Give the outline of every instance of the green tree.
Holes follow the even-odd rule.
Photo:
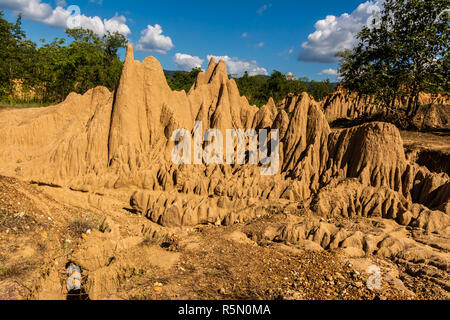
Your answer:
[[[201,68],[194,68],[189,72],[179,71],[175,71],[172,75],[168,75],[166,72],[166,78],[168,83],[172,90],[180,91],[183,90],[187,93],[191,88],[195,81],[198,75],[201,71]]]
[[[417,113],[419,92],[423,91],[432,92],[449,92],[448,56],[449,42],[449,21],[450,0],[385,0],[383,8],[379,15],[375,17],[371,26],[365,26],[357,36],[358,43],[353,50],[337,53],[341,59],[340,70],[344,85],[351,90],[356,90],[364,94],[374,94],[380,102],[384,104],[388,111],[399,107],[396,103],[400,97],[408,97],[408,105],[407,114],[413,116]]]
[[[302,78],[298,80],[288,80],[286,75],[274,69],[270,77],[261,75],[249,76],[247,72],[244,73],[243,77],[235,79],[241,95],[246,96],[250,103],[260,107],[267,103],[268,99],[272,97],[277,105],[280,102],[289,94],[299,94],[303,92],[308,92],[317,100],[321,100],[328,94],[334,91],[334,88],[328,80],[322,82],[310,81],[306,78]]]
[[[117,33],[112,34],[108,33],[102,37],[98,36],[90,30],[81,29],[70,29],[66,30],[67,35],[73,38],[73,41],[67,45],[65,39],[56,39],[50,43],[44,45],[38,49],[35,59],[35,78],[37,83],[41,83],[42,95],[44,101],[62,101],[71,92],[83,93],[92,88],[101,85],[105,86],[110,90],[114,90],[118,84],[122,68],[122,63],[118,54],[119,48],[126,47],[127,41],[124,36]]]
[[[313,96],[316,101],[320,101],[322,100],[328,95],[334,91],[334,87],[330,83],[329,79],[327,79],[323,81],[317,81],[311,80],[308,92]]]
[[[35,98],[42,102],[57,102],[63,100],[71,92],[83,93],[96,86],[102,85],[114,90],[118,84],[123,64],[119,57],[118,50],[126,46],[127,42],[126,38],[118,33],[108,33],[103,36],[99,36],[89,30],[81,29],[66,30],[67,35],[74,39],[68,45],[65,39],[55,39],[49,43],[44,40],[39,48],[31,41],[26,39],[26,35],[21,26],[21,16],[19,15],[15,23],[11,23],[2,17],[4,13],[0,11],[0,99],[12,102],[16,83],[20,82],[24,91],[30,89],[36,93]]]
[[[35,52],[35,44],[30,41],[26,40],[26,35],[21,26],[21,16],[19,15],[15,23],[11,23],[3,18],[4,13],[0,10],[0,98],[4,98],[8,95],[10,100],[14,85],[14,80],[21,80],[24,87],[30,86],[30,76],[33,63],[33,56]]]

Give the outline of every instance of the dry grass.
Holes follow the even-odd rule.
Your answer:
[[[31,266],[27,264],[23,263],[17,263],[10,266],[6,266],[0,265],[0,281],[3,280],[10,278],[15,278],[20,276],[31,268]]]
[[[80,216],[75,218],[67,227],[70,235],[76,238],[81,238],[83,234],[85,234],[89,230],[93,231],[94,230],[100,230],[101,227],[104,221],[104,217],[101,217],[93,215],[86,216]]]
[[[152,235],[149,235],[151,234],[146,235],[140,245],[143,246],[149,246],[156,245],[166,249],[169,251],[178,251],[179,247],[179,239],[173,236],[170,236],[166,234],[162,234],[156,233]]]

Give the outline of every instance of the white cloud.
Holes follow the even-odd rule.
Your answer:
[[[261,48],[264,47],[264,42],[261,42],[257,44],[257,47]]]
[[[124,35],[131,33],[131,32],[127,25],[126,24],[126,20],[127,20],[124,16],[120,16],[116,14],[114,17],[108,20],[104,19],[104,23],[105,27],[106,30],[112,33],[117,32]]]
[[[173,59],[177,67],[182,70],[186,71],[190,71],[194,68],[201,68],[204,61],[204,59],[202,59],[197,56],[192,56],[188,54],[176,53]]]
[[[272,4],[265,4],[257,10],[257,14],[259,15],[263,15],[263,13],[271,7],[272,7]]]
[[[327,63],[336,62],[335,53],[346,49],[351,49],[355,44],[355,37],[364,25],[370,25],[375,13],[379,12],[382,7],[384,0],[374,0],[365,2],[359,5],[351,14],[345,13],[338,17],[329,14],[325,19],[317,21],[314,26],[316,30],[308,36],[308,40],[302,43],[302,48],[297,59],[301,61]]]
[[[55,2],[57,6],[65,7],[67,6],[67,2],[64,0],[56,0]]]
[[[286,79],[289,80],[297,80],[297,78],[292,72],[288,72],[286,75]]]
[[[33,21],[40,22],[53,27],[65,28],[69,27],[81,27],[92,30],[99,35],[103,35],[107,32],[113,32],[117,31],[126,36],[132,32],[126,24],[126,18],[118,15],[110,19],[102,19],[97,16],[92,17],[84,15],[77,11],[80,7],[76,7],[77,10],[68,10],[72,7],[64,8],[66,1],[62,0],[57,1],[57,7],[53,8],[49,3],[44,3],[40,0],[0,0],[0,8],[10,10],[16,13],[22,13],[24,18],[29,19]]]
[[[245,33],[242,33],[241,37],[243,38],[247,38],[248,37],[248,33],[247,32],[243,32]]]
[[[266,69],[258,66],[258,63],[255,61],[249,61],[241,60],[235,57],[223,56],[207,55],[208,62],[212,57],[217,61],[224,60],[227,66],[228,73],[234,76],[241,77],[247,71],[250,76],[257,75],[269,75]]]
[[[336,76],[338,75],[338,71],[336,69],[328,68],[330,69],[325,69],[323,70],[319,73],[317,74],[322,75],[327,75]]]
[[[165,54],[173,48],[174,46],[170,37],[162,35],[163,31],[161,26],[155,23],[155,26],[148,25],[146,29],[141,32],[141,37],[136,48],[137,50],[153,52],[157,52],[163,54]]]

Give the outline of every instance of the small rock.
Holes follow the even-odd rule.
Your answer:
[[[341,280],[345,280],[345,278],[341,273],[337,272],[336,274],[336,278],[340,279]]]
[[[218,292],[220,293],[218,294],[225,295],[226,294],[226,290],[224,288],[220,288]]]
[[[161,293],[162,291],[162,287],[154,287],[154,291],[157,293]]]

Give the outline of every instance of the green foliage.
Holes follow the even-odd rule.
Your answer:
[[[266,104],[271,96],[277,104],[290,93],[297,94],[304,92],[308,92],[317,100],[321,100],[327,95],[334,91],[334,87],[330,83],[328,79],[322,82],[312,81],[310,82],[306,77],[299,80],[288,80],[285,74],[275,70],[270,77],[262,75],[249,76],[247,72],[240,78],[235,78],[235,80],[241,95],[246,96],[250,104],[260,107]],[[172,72],[166,72],[167,81],[172,90],[180,91],[184,89],[187,93],[194,83],[201,69],[194,69],[190,72],[184,72],[180,71]]]
[[[265,88],[264,88],[268,78],[262,75],[249,76],[247,72],[245,72],[244,76],[235,80],[238,87],[241,95],[246,96],[250,104],[255,105],[259,107],[267,103],[268,95],[264,92]]]
[[[266,104],[271,96],[274,100],[276,104],[286,97],[289,93],[298,94],[304,92],[308,92],[317,100],[321,100],[327,95],[334,91],[334,87],[330,83],[328,79],[321,82],[313,81],[309,82],[308,78],[303,78],[299,80],[288,80],[285,74],[275,70],[270,77],[262,75],[249,76],[247,72],[240,78],[235,78],[235,80],[241,95],[246,96],[250,104],[260,107]],[[172,73],[166,71],[166,78],[171,89],[179,91],[184,90],[188,92],[194,83],[201,69],[194,69],[190,72],[177,71]]]
[[[450,0],[385,0],[383,9],[371,27],[364,27],[357,37],[359,42],[353,50],[337,53],[341,59],[340,72],[344,84],[348,89],[358,91],[365,94],[374,94],[386,107],[388,111],[398,107],[395,102],[402,97],[408,97],[409,101],[407,113],[412,116],[418,111],[418,92],[450,92],[449,59],[448,55],[449,41],[449,18]]]
[[[316,101],[320,101],[322,100],[328,95],[335,91],[335,87],[330,83],[329,79],[327,79],[323,81],[316,81],[312,80],[309,84],[309,86],[307,92],[313,96]]]
[[[9,101],[11,99],[10,95],[12,91],[15,79],[24,79],[25,81],[30,79],[30,71],[33,65],[33,54],[35,51],[35,44],[25,39],[25,34],[21,27],[21,16],[19,15],[15,23],[11,23],[3,18],[3,12],[0,11],[0,98],[7,97]]]
[[[180,91],[183,90],[187,92],[190,90],[196,79],[198,74],[201,72],[201,68],[195,68],[188,72],[176,71],[171,75],[166,73],[167,82],[172,90]]]
[[[10,104],[14,103],[14,84],[18,79],[22,84],[22,90],[32,90],[35,94],[34,99],[40,103],[56,102],[64,100],[70,92],[83,93],[96,86],[102,85],[111,90],[115,89],[119,80],[123,63],[119,60],[118,50],[127,44],[126,38],[118,33],[108,33],[101,37],[89,30],[81,29],[66,29],[66,34],[74,39],[70,44],[66,44],[65,39],[54,39],[50,44],[41,39],[42,44],[39,48],[32,42],[26,39],[25,33],[21,28],[21,17],[19,16],[15,24],[9,22],[2,17],[4,13],[0,12],[0,100],[6,101]]]
[[[34,103],[46,104],[63,101],[70,92],[83,93],[92,88],[101,85],[105,86],[110,90],[114,90],[118,84],[123,64],[118,57],[118,49],[126,46],[127,42],[126,38],[118,33],[109,33],[101,37],[89,30],[79,28],[66,30],[66,34],[74,40],[67,44],[65,39],[57,38],[50,42],[43,41],[39,47],[34,43],[26,39],[26,33],[22,30],[20,15],[15,23],[11,23],[3,18],[3,14],[0,10],[0,100],[9,105],[22,105],[14,93],[15,81],[20,80],[23,91],[31,90],[34,94]],[[306,78],[297,80],[288,80],[285,74],[275,70],[270,77],[261,75],[250,76],[246,73],[243,77],[235,79],[241,94],[247,97],[250,103],[259,107],[267,103],[271,96],[277,104],[290,93],[297,94],[307,91],[317,100],[321,100],[335,89],[328,80],[323,82],[310,81]],[[177,71],[170,74],[166,73],[167,81],[172,90],[184,90],[188,92],[194,83],[201,69],[194,69],[190,72]],[[29,100],[26,105],[30,104]]]
[[[270,77],[262,76],[263,75],[250,76],[246,72],[242,78],[235,79],[241,95],[243,95],[247,97],[250,103],[260,107],[266,103],[271,96],[277,104],[289,94],[299,94],[303,92],[308,92],[317,100],[322,100],[325,96],[334,91],[333,87],[330,83],[328,79],[322,82],[312,81],[311,82],[306,78],[302,78],[298,80],[288,80],[285,74],[275,70]]]

